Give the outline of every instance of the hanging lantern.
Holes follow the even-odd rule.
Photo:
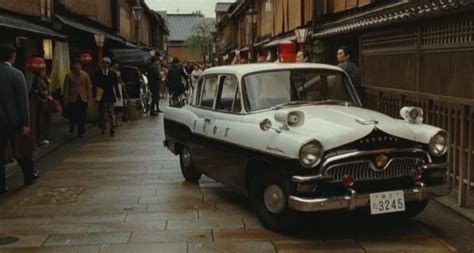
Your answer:
[[[292,63],[296,62],[296,49],[295,44],[291,41],[284,41],[280,43],[279,58],[279,62],[282,63]]]
[[[44,69],[46,68],[46,63],[42,57],[30,57],[26,62],[26,69],[31,72],[35,74],[40,72]]]
[[[84,65],[88,64],[92,61],[92,57],[90,53],[82,53],[79,58],[80,63]]]

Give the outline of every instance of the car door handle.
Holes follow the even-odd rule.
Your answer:
[[[211,119],[209,118],[205,118],[204,121],[206,123],[211,123]]]

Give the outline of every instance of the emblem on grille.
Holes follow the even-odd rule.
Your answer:
[[[389,157],[387,155],[383,154],[382,154],[378,156],[377,156],[375,161],[377,169],[379,170],[383,170],[386,166],[389,160]]]

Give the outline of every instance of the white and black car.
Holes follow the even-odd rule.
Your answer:
[[[338,67],[319,64],[251,64],[213,68],[205,71],[199,80],[192,104],[179,108],[166,109],[164,122],[166,138],[164,143],[174,154],[179,155],[182,173],[186,180],[196,182],[204,174],[224,184],[236,187],[246,193],[263,224],[270,229],[285,230],[291,225],[289,213],[367,208],[372,215],[398,212],[409,217],[416,215],[424,209],[430,197],[450,194],[451,188],[446,182],[448,135],[446,131],[422,123],[423,111],[415,107],[405,107],[401,109],[402,119],[395,119],[380,113],[362,108],[361,103],[347,75]]]

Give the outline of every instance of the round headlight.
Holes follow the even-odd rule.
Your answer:
[[[322,145],[318,142],[317,141],[313,141],[304,145],[300,150],[299,157],[301,165],[306,168],[311,168],[317,166],[320,162],[323,155],[323,149]]]
[[[432,137],[429,143],[429,150],[432,155],[436,156],[440,156],[444,155],[447,151],[449,146],[449,142],[447,133],[445,132],[441,132]]]

